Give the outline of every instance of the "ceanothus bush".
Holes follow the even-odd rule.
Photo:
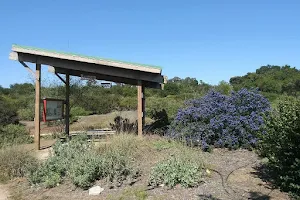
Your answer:
[[[227,96],[213,90],[209,91],[207,95],[199,99],[190,100],[185,102],[185,108],[179,110],[174,120],[171,124],[167,133],[167,137],[183,140],[189,144],[196,145],[200,145],[203,149],[207,149],[211,146],[233,148],[233,149],[241,147],[248,148],[255,145],[257,141],[257,133],[262,131],[262,128],[264,123],[263,114],[270,110],[270,105],[269,101],[255,90],[242,89],[237,92],[232,92],[230,96]]]

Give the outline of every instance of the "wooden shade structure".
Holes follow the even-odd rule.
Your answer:
[[[35,138],[36,148],[40,150],[40,102],[41,96],[40,92],[41,78],[41,66],[46,65],[51,66],[52,70],[66,85],[66,133],[69,134],[69,79],[70,76],[92,76],[99,80],[111,81],[112,82],[136,85],[138,89],[138,103],[137,107],[138,115],[138,135],[142,135],[145,116],[145,98],[144,93],[145,87],[161,89],[165,81],[161,68],[156,66],[133,63],[107,59],[96,57],[88,56],[72,53],[61,52],[50,50],[17,45],[12,45],[12,51],[9,56],[10,59],[18,61],[33,73],[36,79],[35,119]],[[36,73],[32,72],[25,62],[36,63]],[[65,74],[66,78],[64,79],[58,74]]]

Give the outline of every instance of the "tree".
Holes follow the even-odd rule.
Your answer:
[[[300,76],[300,70],[297,69],[288,65],[283,66],[271,65],[261,66],[255,73],[248,73],[244,76],[232,77],[230,80],[230,84],[233,86],[234,90],[238,90],[243,87],[248,88],[257,88],[267,96],[271,96],[274,97],[274,95],[281,96],[279,95],[285,94],[295,96],[299,96]]]
[[[223,80],[222,82],[221,80],[217,86],[215,86],[215,90],[223,94],[228,95],[230,94],[233,89],[231,85],[230,84]]]
[[[2,97],[0,97],[0,126],[6,125],[12,123],[14,124],[18,122],[17,113],[16,114],[16,109],[11,105]]]

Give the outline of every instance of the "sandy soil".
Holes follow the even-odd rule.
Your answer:
[[[8,192],[9,189],[6,185],[0,184],[0,200],[8,200],[9,194],[9,190]]]

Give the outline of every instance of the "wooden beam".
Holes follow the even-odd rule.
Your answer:
[[[75,70],[68,70],[56,67],[55,68],[55,72],[61,74],[65,74],[68,72],[73,76],[77,76],[81,77],[82,73],[83,74],[87,76],[94,76],[96,75],[96,79],[98,80],[102,80],[114,82],[119,83],[124,83],[132,85],[137,85],[137,80],[120,77],[97,74],[86,72],[79,71]],[[146,87],[150,88],[161,89],[161,84],[153,82],[145,81],[143,81],[143,85]]]
[[[65,82],[66,88],[66,105],[65,122],[65,133],[66,133],[68,137],[70,132],[69,126],[70,128],[70,77],[69,73],[66,73],[66,78]]]
[[[35,146],[37,150],[40,150],[40,123],[41,115],[40,117],[41,105],[40,107],[41,100],[40,102],[41,96],[41,64],[36,64],[36,70],[35,79],[36,77],[35,84],[35,133],[34,138]]]
[[[35,77],[35,74],[33,70],[27,65],[22,61],[18,61],[33,75],[31,76]]]
[[[149,73],[141,71],[135,70],[125,69],[112,67],[104,65],[94,64],[75,61],[69,60],[65,60],[61,59],[42,56],[38,56],[29,54],[22,53],[18,53],[17,59],[20,61],[36,63],[53,66],[69,70],[75,70],[84,72],[89,73],[100,74],[110,76],[114,76],[122,78],[126,78],[130,79],[146,81],[158,83],[163,83],[163,77],[161,74],[153,73]]]
[[[142,99],[144,99],[143,95],[144,97],[143,91],[144,89],[143,84],[141,80],[138,80],[137,88],[138,92],[137,91],[138,95],[137,93],[138,101],[137,109],[138,125],[138,136],[142,136],[143,132],[144,118],[144,100]]]
[[[82,70],[66,69],[62,67],[48,65],[51,66],[51,72],[54,73],[66,74],[67,71],[71,73],[69,74],[73,76],[79,76],[79,78],[82,74],[87,75],[95,76],[96,75],[97,80],[103,80],[110,81],[118,83],[123,83],[133,85],[137,85],[137,79],[132,78],[120,77],[116,76],[115,74],[113,75],[108,75],[90,72],[84,71]],[[25,55],[21,53],[18,54],[17,52],[11,52],[10,55],[10,59],[15,60],[30,62],[34,63],[40,61],[35,57],[30,56],[32,55]],[[157,82],[149,81],[144,80],[143,82],[144,86],[150,88],[161,89],[161,83]],[[159,79],[163,78],[161,75],[156,75]],[[45,64],[47,63],[42,63]]]
[[[62,82],[66,84],[66,82],[59,74],[55,72],[55,74]]]

